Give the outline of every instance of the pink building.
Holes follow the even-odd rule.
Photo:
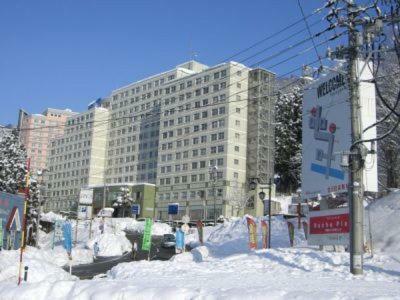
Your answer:
[[[77,114],[68,109],[63,110],[48,108],[41,114],[28,114],[20,109],[19,123],[21,143],[26,147],[27,154],[31,161],[31,170],[34,171],[42,170],[46,168],[47,151],[49,141],[54,138],[61,136],[64,132],[64,128],[68,117]]]

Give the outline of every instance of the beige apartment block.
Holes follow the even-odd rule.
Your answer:
[[[41,114],[29,114],[20,109],[19,119],[20,141],[26,147],[27,154],[30,159],[30,166],[33,174],[46,169],[46,164],[48,152],[48,144],[50,140],[59,137],[63,135],[66,121],[68,117],[78,114],[68,109],[63,110],[50,108],[48,108]]]
[[[103,107],[95,107],[85,112],[67,118],[64,135],[50,141],[47,162],[46,185],[46,198],[45,211],[51,211],[69,210],[76,205],[79,197],[80,189],[92,185],[104,184],[104,175],[106,148],[109,119],[109,112],[107,108]]]

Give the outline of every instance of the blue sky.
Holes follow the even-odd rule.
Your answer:
[[[41,1],[14,1],[3,1],[0,5],[0,34],[1,38],[0,55],[0,124],[16,123],[18,108],[24,108],[30,113],[41,113],[46,107],[69,108],[76,111],[83,111],[89,102],[99,97],[106,96],[114,89],[139,79],[171,68],[191,58],[191,52],[197,52],[196,59],[208,65],[217,64],[257,41],[300,19],[301,14],[296,0],[263,0],[241,1],[228,0],[178,1],[101,0]],[[273,68],[278,75],[286,72],[316,58],[315,52],[310,51],[298,58]],[[240,60],[305,27],[304,23],[299,23],[296,27],[234,59]],[[280,51],[289,45],[308,36],[305,32],[245,63],[251,64]],[[280,56],[261,65],[267,67],[312,45],[308,43],[284,56]],[[303,8],[307,14],[324,2],[302,0]],[[326,21],[312,27],[313,32],[327,27]],[[311,24],[323,15],[310,18]],[[321,54],[325,53],[326,47],[321,47]]]

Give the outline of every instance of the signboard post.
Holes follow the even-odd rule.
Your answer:
[[[168,212],[170,224],[172,227],[173,223],[173,215],[177,215],[179,210],[179,204],[177,203],[171,203],[169,204],[168,205]]]
[[[308,245],[349,245],[349,237],[350,227],[349,216],[349,212],[348,208],[341,208],[337,209],[332,209],[320,211],[311,211],[308,216],[308,240],[307,238]]]
[[[140,214],[141,209],[140,204],[132,204],[131,209],[131,213],[134,218],[135,220],[138,214],[139,216]]]
[[[89,238],[91,238],[92,219],[93,217],[92,213],[93,197],[93,189],[86,189],[82,188],[80,191],[79,201],[77,211],[77,215],[75,233],[75,243],[77,243],[77,238],[79,219],[85,220],[90,219]]]
[[[313,82],[304,92],[302,130],[302,144],[307,146],[303,147],[302,160],[302,199],[309,199],[348,191],[348,174],[341,168],[341,154],[349,152],[351,145],[351,116],[349,98],[349,89],[345,75],[339,70],[330,73]],[[375,109],[375,91],[373,83],[363,82],[360,91],[362,121],[362,127],[365,128],[376,121]],[[367,166],[364,171],[364,185],[366,191],[377,192],[377,166],[375,158],[368,154],[366,158]],[[363,134],[363,137],[373,138],[377,135],[375,127]],[[362,62],[359,70],[364,69],[359,79],[369,79],[368,68],[362,68]],[[371,144],[364,145],[370,150]]]
[[[59,220],[56,220],[54,224],[53,238],[52,241],[52,249],[54,249],[55,240],[61,240],[63,236],[63,221]]]
[[[4,248],[3,247],[3,227],[2,222],[3,222],[1,218],[0,219],[0,249]]]
[[[152,219],[148,218],[146,218],[144,231],[142,245],[142,250],[144,251],[148,251],[148,260],[150,261],[151,242],[152,224]]]

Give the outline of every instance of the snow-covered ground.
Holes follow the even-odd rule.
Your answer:
[[[290,249],[286,221],[279,217],[273,218],[272,237],[272,249],[251,251],[247,248],[248,236],[245,218],[237,218],[215,227],[204,227],[205,243],[189,252],[175,256],[169,261],[142,261],[119,264],[107,273],[105,277],[92,280],[77,280],[63,271],[54,276],[55,280],[48,282],[47,278],[36,276],[36,282],[30,281],[19,287],[12,281],[0,277],[0,299],[167,299],[395,299],[400,299],[400,261],[391,254],[398,251],[399,237],[396,232],[400,224],[400,199],[400,193],[397,191],[370,206],[376,254],[372,257],[365,254],[365,270],[363,276],[354,276],[349,273],[349,253],[344,253],[321,251],[311,247],[307,247],[302,230],[295,230],[295,247]],[[196,245],[197,234],[194,232],[186,238],[192,245]],[[0,264],[7,259],[0,255]],[[388,225],[392,226],[392,230],[385,230]],[[126,223],[118,221],[122,228]]]

